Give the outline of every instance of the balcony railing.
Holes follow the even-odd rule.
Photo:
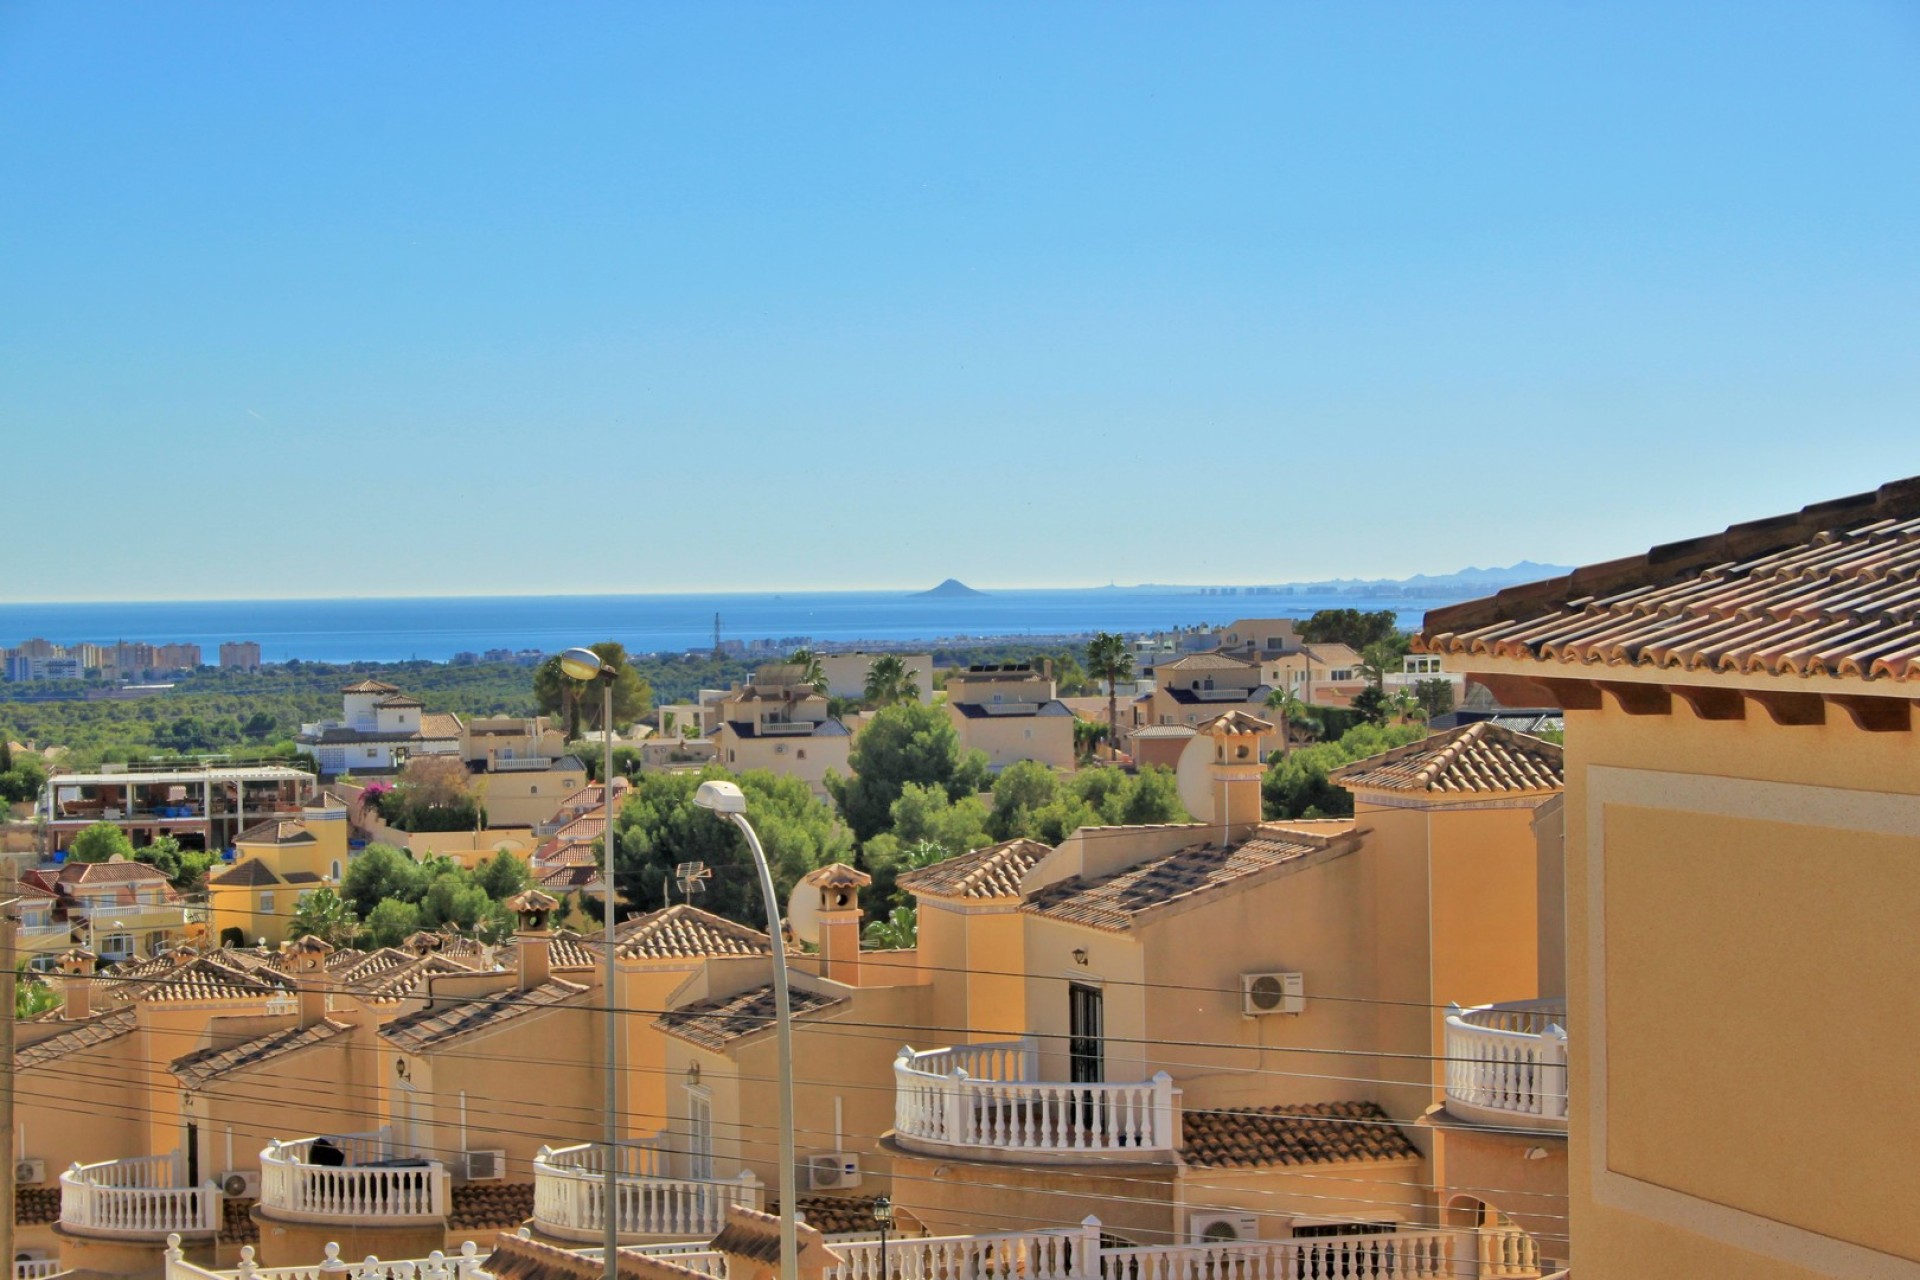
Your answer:
[[[308,1138],[289,1143],[274,1141],[261,1153],[261,1211],[286,1220],[324,1223],[347,1220],[395,1221],[440,1218],[448,1213],[450,1182],[445,1166],[434,1160],[393,1157],[385,1130],[373,1133]],[[315,1163],[316,1145],[326,1142],[341,1163]]]
[[[472,1240],[463,1242],[456,1253],[433,1251],[426,1258],[384,1261],[374,1256],[358,1262],[342,1259],[338,1243],[325,1244],[323,1259],[311,1263],[270,1268],[257,1266],[255,1245],[244,1245],[239,1251],[238,1265],[234,1270],[212,1271],[186,1261],[179,1237],[169,1237],[163,1280],[476,1280],[487,1275],[481,1268],[486,1256]]]
[[[64,1267],[56,1257],[44,1259],[19,1259],[14,1262],[14,1280],[42,1280],[61,1271]]]
[[[1125,1154],[1145,1159],[1167,1158],[1177,1145],[1178,1091],[1165,1071],[1138,1083],[1036,1081],[1038,1052],[1031,1039],[917,1052],[904,1047],[895,1061],[896,1091],[895,1136],[905,1144],[1031,1155]]]
[[[758,723],[758,731],[761,736],[805,736],[813,734],[819,726],[816,722],[801,720],[794,721],[784,720],[765,720]]]
[[[1450,1008],[1445,1024],[1445,1089],[1447,1110],[1468,1121],[1540,1129],[1564,1129],[1567,1121],[1567,1076],[1568,1042],[1565,1001],[1535,1000],[1482,1006],[1471,1009]]]
[[[170,1233],[199,1234],[217,1231],[222,1217],[222,1194],[211,1182],[199,1187],[179,1186],[183,1169],[177,1154],[107,1161],[88,1165],[75,1164],[61,1175],[61,1226],[74,1233],[115,1238],[162,1240]]]
[[[763,1186],[749,1171],[732,1180],[670,1177],[667,1173],[664,1150],[657,1140],[619,1147],[615,1197],[616,1230],[622,1239],[649,1236],[710,1236],[719,1230],[729,1204],[759,1209],[763,1201]],[[555,1150],[543,1147],[534,1160],[535,1185],[534,1220],[544,1232],[563,1238],[587,1241],[603,1239],[605,1192],[604,1145],[583,1144]]]

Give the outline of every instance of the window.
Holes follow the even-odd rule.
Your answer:
[[[712,1178],[713,1158],[712,1113],[710,1093],[704,1087],[688,1086],[688,1146],[689,1176],[694,1179],[708,1179]]]
[[[799,759],[806,759],[806,748],[799,748],[796,752],[796,757]]]
[[[1024,731],[1024,738],[1030,741],[1033,737],[1033,730],[1027,727]]]
[[[263,914],[271,914],[275,909],[274,894],[267,892],[259,895],[259,912]]]
[[[134,949],[132,934],[127,933],[114,933],[105,936],[101,941],[100,950],[103,957],[118,959],[124,959],[132,956]]]
[[[342,879],[342,869],[340,861],[336,859],[331,862],[330,867],[330,878],[337,882]]]

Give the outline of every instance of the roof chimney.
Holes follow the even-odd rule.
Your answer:
[[[859,901],[859,889],[871,884],[871,876],[848,865],[836,862],[808,874],[802,882],[818,892],[819,943],[822,959],[822,976],[830,980],[857,986],[860,980],[861,907]]]
[[[309,1028],[324,1019],[327,1009],[327,989],[326,958],[335,948],[314,935],[306,935],[283,945],[282,953],[298,994],[298,1021],[301,1029]]]
[[[91,997],[97,961],[95,954],[81,947],[75,947],[62,954],[58,963],[62,975],[61,988],[64,1008],[63,1017],[68,1020],[84,1020],[91,1016]]]
[[[506,900],[503,905],[515,914],[517,921],[516,948],[519,970],[519,985],[522,990],[529,990],[548,982],[551,972],[551,942],[550,917],[559,905],[558,900],[537,889],[528,888]]]

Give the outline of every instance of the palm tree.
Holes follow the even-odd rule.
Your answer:
[[[1092,637],[1087,650],[1086,671],[1092,679],[1106,681],[1109,705],[1109,745],[1111,750],[1118,741],[1117,708],[1117,683],[1133,679],[1134,670],[1130,650],[1123,636],[1114,633],[1099,632]]]
[[[1107,725],[1094,721],[1081,720],[1076,718],[1073,725],[1076,755],[1083,762],[1093,761],[1096,750],[1100,742],[1107,740],[1110,731]]]
[[[866,700],[875,706],[883,706],[906,700],[918,701],[917,670],[908,668],[898,655],[884,654],[874,659],[870,666],[863,693]]]
[[[824,670],[819,653],[810,647],[801,647],[787,657],[787,664],[803,667],[802,682],[808,685],[817,693],[824,694],[827,690],[829,682]]]
[[[1417,694],[1410,688],[1402,686],[1388,697],[1388,707],[1400,721],[1407,723],[1426,719],[1425,706]]]
[[[913,907],[895,906],[888,917],[869,922],[865,927],[863,939],[868,946],[878,949],[909,949],[917,945],[917,910]]]
[[[1305,723],[1309,718],[1308,706],[1294,692],[1291,686],[1283,683],[1270,691],[1265,701],[1266,707],[1276,713],[1282,740],[1281,753],[1284,759],[1290,753],[1291,726],[1295,723]]]

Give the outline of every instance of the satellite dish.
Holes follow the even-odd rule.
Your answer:
[[[796,885],[789,898],[787,906],[786,923],[797,941],[810,945],[818,945],[820,932],[819,913],[819,891],[803,881]]]

